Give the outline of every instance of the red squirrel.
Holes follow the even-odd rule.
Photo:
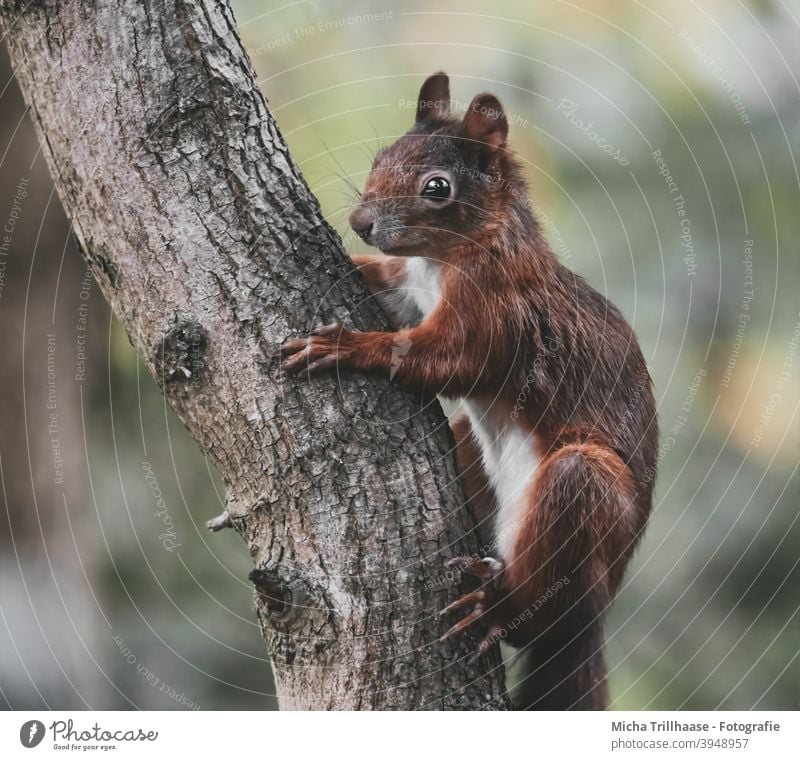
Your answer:
[[[419,94],[415,123],[406,135],[377,154],[361,198],[348,219],[357,236],[386,255],[353,257],[369,288],[399,329],[395,332],[360,332],[337,325],[324,326],[307,338],[289,340],[282,345],[283,368],[291,373],[341,368],[383,373],[417,390],[460,400],[464,412],[452,422],[459,463],[469,498],[480,499],[493,513],[493,557],[458,559],[463,570],[481,579],[480,588],[454,601],[442,612],[465,614],[443,638],[482,622],[484,627],[478,655],[499,638],[523,651],[526,668],[513,700],[521,709],[604,709],[608,703],[603,647],[603,619],[650,513],[659,433],[651,380],[634,333],[619,311],[581,278],[560,263],[545,241],[532,209],[520,164],[507,147],[508,120],[497,97],[485,93],[474,97],[463,117],[451,114],[448,76],[440,72],[426,79]]]

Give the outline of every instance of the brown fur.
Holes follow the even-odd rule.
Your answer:
[[[469,419],[462,413],[453,417],[450,422],[456,445],[457,462],[467,501],[476,514],[482,546],[490,546],[492,539],[489,529],[489,522],[496,507],[492,490],[483,468],[481,449],[473,436]]]
[[[387,295],[405,280],[404,255],[423,255],[441,262],[439,305],[419,324],[391,333],[349,331],[339,327],[285,345],[286,369],[325,369],[337,363],[363,371],[392,372],[396,381],[423,391],[458,398],[493,400],[491,414],[516,414],[520,425],[533,433],[540,463],[526,497],[527,509],[515,533],[511,555],[483,610],[483,619],[528,658],[530,671],[516,698],[522,708],[603,709],[608,701],[602,652],[602,621],[645,526],[651,506],[658,434],[654,400],[648,371],[632,329],[613,305],[558,261],[543,238],[529,205],[521,169],[506,146],[507,124],[498,100],[489,94],[476,97],[462,122],[441,107],[442,74],[426,87],[438,96],[438,108],[421,108],[422,118],[407,135],[378,156],[360,205],[351,218],[363,236],[395,257],[355,257],[372,293]],[[472,499],[491,510],[491,494],[466,420],[455,423],[461,468]],[[430,165],[449,168],[458,196],[455,202],[434,204],[419,200],[419,178]],[[393,361],[393,350],[401,342],[406,348],[402,362]]]

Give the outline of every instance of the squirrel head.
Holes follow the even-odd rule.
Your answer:
[[[493,94],[481,93],[473,99],[463,117],[453,116],[450,110],[449,79],[440,71],[424,81],[418,96],[415,123],[405,135],[376,155],[361,198],[350,214],[349,224],[363,241],[393,255],[443,255],[446,251],[492,234],[502,223],[515,197],[526,194],[522,175],[507,148],[508,122],[501,103]]]

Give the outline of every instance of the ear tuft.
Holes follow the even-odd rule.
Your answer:
[[[419,92],[416,115],[416,121],[435,120],[447,118],[450,113],[449,77],[443,72],[437,72],[426,79]]]
[[[502,105],[496,96],[487,93],[483,93],[476,96],[469,105],[463,121],[465,134],[468,139],[484,143],[495,150],[503,146],[506,142],[508,131],[508,123]]]

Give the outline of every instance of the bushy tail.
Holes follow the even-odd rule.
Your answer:
[[[511,695],[514,708],[518,710],[605,710],[609,700],[606,682],[606,672],[602,648],[603,638],[599,625],[572,642],[550,640],[546,642],[540,641],[514,653],[509,669],[509,681],[513,683]]]
[[[533,613],[518,615],[527,622],[507,641],[521,648],[514,659],[518,661],[517,689],[511,696],[520,709],[566,710],[571,709],[606,709],[608,702],[603,647],[603,618],[642,525],[632,500],[633,489],[629,470],[613,451],[590,443],[564,446],[544,461],[530,497],[534,500],[523,524],[507,574],[516,608]]]

